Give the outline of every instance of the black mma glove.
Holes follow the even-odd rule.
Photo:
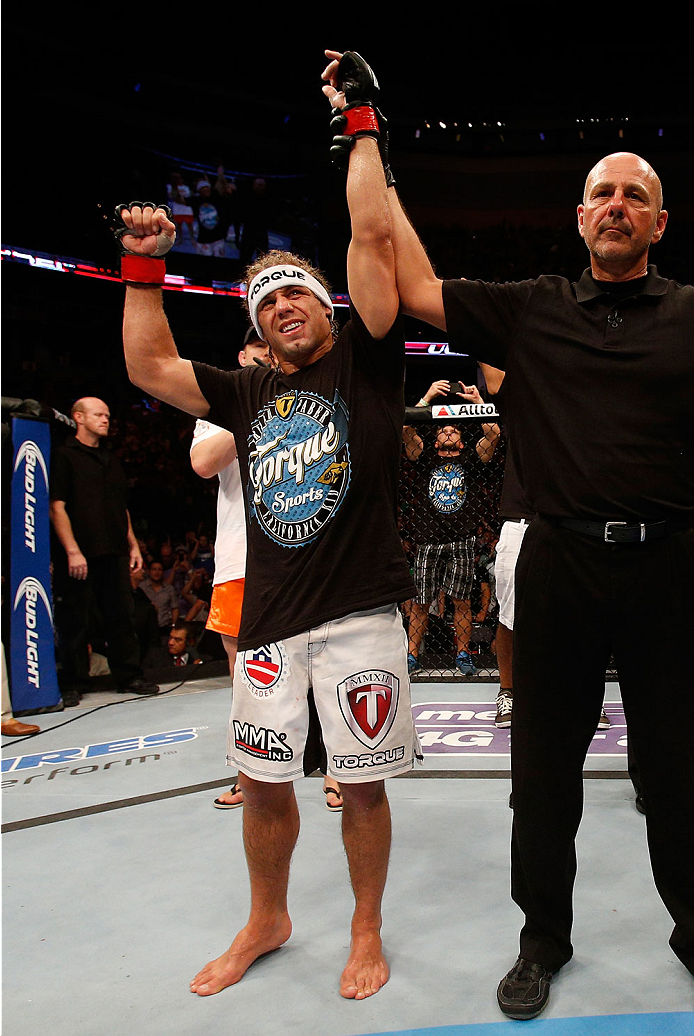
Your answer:
[[[165,279],[165,263],[162,257],[170,250],[174,242],[161,232],[158,236],[157,247],[154,253],[146,256],[133,252],[125,246],[122,239],[126,235],[134,233],[124,223],[121,216],[122,210],[129,210],[136,206],[142,208],[161,209],[170,221],[172,217],[172,210],[166,204],[156,205],[151,202],[132,201],[128,204],[121,203],[115,208],[116,223],[111,227],[121,255],[121,276],[124,281],[140,283],[163,284]]]
[[[393,186],[395,182],[388,160],[388,142],[387,121],[376,105],[380,92],[378,82],[372,69],[357,52],[346,51],[339,62],[336,80],[338,90],[344,92],[346,103],[343,109],[333,109],[330,126],[333,133],[333,140],[330,152],[332,161],[345,171],[348,167],[349,155],[356,139],[361,136],[372,136],[378,141],[387,187]]]

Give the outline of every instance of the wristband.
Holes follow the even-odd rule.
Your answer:
[[[130,282],[146,284],[164,284],[166,272],[166,265],[163,259],[149,257],[130,254],[123,254],[121,258],[121,279],[126,282]]]
[[[419,406],[429,406],[429,403],[422,397],[416,405]]]
[[[378,122],[373,107],[369,105],[360,105],[360,106],[343,110],[346,122],[343,134],[351,136],[363,133],[377,137],[380,135]]]

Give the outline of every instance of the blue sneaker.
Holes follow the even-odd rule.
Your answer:
[[[464,675],[474,675],[478,671],[469,652],[463,650],[458,653],[455,662],[457,669]]]
[[[407,661],[408,667],[408,674],[411,675],[414,673],[418,672],[423,668],[419,662],[417,657],[413,653],[408,653]]]

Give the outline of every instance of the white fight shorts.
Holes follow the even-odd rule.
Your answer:
[[[412,717],[407,661],[407,643],[401,617],[395,605],[350,614],[285,640],[238,653],[234,673],[231,717],[227,741],[227,762],[251,778],[266,782],[287,782],[303,776],[303,757],[309,722],[307,691],[312,688],[326,752],[328,774],[341,783],[363,783],[382,779],[411,770],[415,756],[421,760],[421,750]]]

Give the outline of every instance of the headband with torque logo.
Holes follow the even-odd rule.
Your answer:
[[[260,271],[252,280],[248,290],[248,303],[251,320],[259,336],[263,337],[260,325],[257,318],[257,313],[260,302],[270,293],[282,288],[299,284],[309,289],[329,310],[331,319],[334,312],[332,300],[323,285],[311,274],[302,268],[290,265],[277,265]]]

